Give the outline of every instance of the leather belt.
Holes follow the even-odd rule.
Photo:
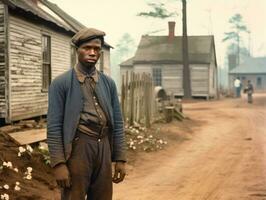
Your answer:
[[[97,134],[92,134],[78,130],[77,130],[75,138],[76,139],[78,138],[80,134],[83,134],[91,138],[92,139],[99,141],[107,136],[108,136],[110,130],[108,126],[103,126],[105,127],[101,127],[100,129],[90,128],[92,130],[100,134],[95,135]]]

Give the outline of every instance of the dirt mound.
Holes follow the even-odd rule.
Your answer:
[[[0,171],[0,195],[9,194],[9,199],[26,200],[49,200],[58,199],[59,195],[59,191],[54,180],[51,170],[50,166],[46,165],[44,161],[43,155],[39,153],[36,146],[32,146],[34,150],[32,153],[26,153],[19,157],[18,155],[19,147],[7,138],[4,133],[0,133],[0,167],[2,168]],[[32,168],[31,177],[27,177],[27,168]],[[9,162],[8,166],[5,165]],[[15,188],[17,184],[18,188]],[[12,168],[10,165],[11,162]]]

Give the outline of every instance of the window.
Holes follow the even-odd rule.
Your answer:
[[[71,66],[72,68],[76,65],[77,59],[76,47],[72,45],[71,46]]]
[[[47,91],[49,86],[51,82],[51,40],[50,36],[44,35],[42,35],[42,89],[45,91]]]
[[[161,68],[154,68],[152,69],[152,73],[153,81],[155,86],[162,86],[162,72]]]
[[[245,81],[246,79],[245,75],[244,77],[243,75],[241,78],[242,81]]]

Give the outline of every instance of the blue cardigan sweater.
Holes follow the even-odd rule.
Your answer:
[[[53,167],[60,163],[65,163],[71,155],[72,143],[79,122],[80,112],[82,111],[84,98],[82,93],[80,84],[78,80],[74,69],[70,69],[70,70],[55,78],[52,82],[49,89],[48,111],[47,118],[47,139],[51,160],[51,166]],[[124,126],[119,102],[115,82],[109,77],[100,72],[99,73],[99,80],[95,87],[95,92],[99,100],[99,102],[111,123],[111,132],[109,137],[112,153],[112,161],[126,161],[125,154],[125,145]]]

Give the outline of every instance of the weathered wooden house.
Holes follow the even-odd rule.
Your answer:
[[[231,89],[234,89],[234,82],[235,78],[239,77],[244,87],[246,86],[248,80],[250,80],[254,87],[256,93],[257,92],[265,92],[266,90],[266,57],[252,57],[250,58],[246,58],[243,63],[242,63],[238,66],[230,71],[229,74],[229,85]]]
[[[37,116],[44,115],[47,113],[48,89],[51,80],[60,74],[72,67],[76,61],[75,49],[71,45],[71,37],[84,26],[62,10],[56,5],[46,0],[0,0],[0,118],[8,122],[14,121]],[[110,46],[105,43],[103,54],[98,64],[98,68],[108,74],[110,73]]]
[[[134,57],[127,60],[120,64],[120,71],[122,76],[127,71],[132,71],[140,73],[149,73],[152,75],[155,86],[161,86],[167,91],[168,95],[172,94],[179,97],[183,95],[183,82],[182,37],[174,35],[174,23],[169,23],[169,36],[152,36],[144,35],[141,39]],[[212,36],[188,36],[189,62],[191,77],[191,81],[192,97],[204,97],[208,98],[217,96],[217,68],[215,48],[214,37]]]

